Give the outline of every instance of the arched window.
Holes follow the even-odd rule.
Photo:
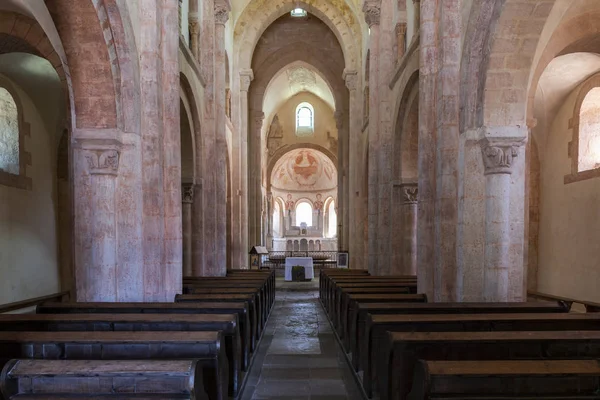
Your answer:
[[[296,136],[309,136],[313,135],[314,131],[314,109],[311,104],[304,102],[299,104],[296,110]]]
[[[332,201],[329,203],[328,210],[328,218],[327,237],[332,238],[336,236],[337,232],[337,216],[335,208],[335,203],[336,202]]]
[[[312,220],[312,212],[313,210],[311,205],[307,202],[299,202],[296,208],[296,226],[300,226],[302,223],[306,223],[308,227],[312,226],[313,221]]]
[[[578,161],[578,172],[596,169],[600,167],[600,87],[595,87],[587,93],[582,103],[579,115],[579,138]]]
[[[0,170],[9,174],[16,175],[20,174],[20,150],[19,121],[18,108],[12,95],[4,88],[0,86]]]

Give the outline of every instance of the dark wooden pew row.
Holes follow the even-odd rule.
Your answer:
[[[213,284],[207,283],[205,284],[196,283],[192,284],[184,284],[183,289],[183,294],[187,295],[192,294],[254,294],[256,307],[259,310],[257,315],[261,317],[258,319],[259,327],[259,334],[267,321],[267,317],[270,311],[271,305],[267,297],[267,293],[263,288],[251,287],[243,287],[241,283],[234,287],[235,283],[231,284],[224,284],[230,287],[222,287],[222,283]]]
[[[347,352],[352,352],[352,343],[354,339],[351,335],[355,328],[350,326],[352,317],[351,313],[353,309],[357,308],[359,304],[379,303],[383,301],[398,305],[415,303],[419,304],[428,302],[426,294],[378,293],[359,293],[357,294],[349,294],[345,296],[341,311],[341,317],[342,324],[339,331],[336,330],[340,336],[343,345]]]
[[[175,302],[184,302],[192,296],[199,296],[205,300],[211,301],[207,296],[217,295],[220,296],[233,296],[234,298],[239,295],[249,295],[254,296],[253,302],[249,304],[256,314],[256,333],[259,338],[266,321],[265,321],[263,316],[267,313],[267,309],[262,297],[260,291],[254,288],[219,288],[195,287],[191,290],[195,293],[176,295]]]
[[[209,277],[185,278],[183,282],[184,290],[188,286],[208,286],[213,285],[213,287],[230,287],[234,284],[245,285],[235,287],[253,287],[260,286],[261,295],[267,299],[267,306],[271,307],[275,297],[275,289],[270,280],[263,276],[251,274],[244,274],[243,276],[219,277]]]
[[[94,396],[126,396],[155,396],[204,400],[208,399],[203,382],[203,369],[198,360],[155,360],[131,361],[65,360],[11,360],[5,366],[0,377],[0,386],[4,399],[20,399],[26,396],[30,398],[46,399],[51,395],[79,396],[83,398]]]
[[[208,285],[213,284],[218,285],[235,283],[256,284],[260,284],[263,295],[267,300],[265,303],[267,304],[269,312],[275,300],[275,283],[274,274],[270,274],[249,272],[247,273],[236,273],[226,277],[212,277],[190,278],[184,279],[184,286],[191,285]]]
[[[411,288],[411,292],[415,293],[417,285],[416,278],[396,277],[363,276],[365,277],[333,277],[329,278],[324,291],[325,295],[324,302],[327,312],[331,312],[333,305],[333,300],[335,297],[336,287],[341,284],[349,284],[356,283],[354,284],[379,283],[388,284],[394,281],[404,283]]]
[[[275,271],[268,271],[260,270],[262,271],[250,270],[227,270],[227,277],[236,277],[234,278],[252,276],[259,277],[263,278],[267,280],[269,286],[274,294],[275,293],[276,277]]]
[[[448,315],[418,315],[414,314],[404,315],[368,315],[362,340],[360,353],[359,368],[363,370],[363,387],[368,396],[372,396],[375,378],[379,387],[386,387],[386,383],[381,384],[381,379],[385,379],[389,370],[384,362],[390,359],[393,346],[389,341],[388,332],[462,332],[503,331],[577,331],[600,330],[600,315],[590,314],[572,314],[568,313],[554,314],[470,314]]]
[[[242,365],[248,366],[250,362],[250,352],[253,351],[252,330],[250,323],[248,307],[247,303],[218,303],[214,302],[192,303],[106,303],[45,303],[37,307],[37,314],[102,314],[103,316],[107,314],[127,314],[129,317],[132,314],[159,314],[163,315],[168,314],[232,314],[237,315],[241,340]]]
[[[411,280],[400,279],[380,280],[378,279],[377,281],[365,282],[346,281],[336,282],[331,285],[330,290],[327,296],[329,312],[333,314],[339,310],[340,303],[343,293],[359,293],[359,290],[367,290],[362,293],[375,293],[376,289],[393,288],[404,288],[406,293],[416,293],[417,284]]]
[[[425,315],[436,314],[502,314],[541,313],[557,313],[570,312],[566,305],[555,303],[538,303],[534,302],[526,303],[513,302],[509,303],[437,303],[415,302],[391,302],[387,299],[385,303],[380,302],[385,295],[368,297],[364,295],[357,295],[355,300],[350,303],[347,333],[346,339],[349,339],[349,350],[352,354],[352,360],[355,371],[359,369],[360,352],[362,340],[367,319],[369,314],[375,315],[388,314],[421,314]]]
[[[321,299],[325,299],[325,294],[330,277],[339,276],[370,276],[367,270],[341,269],[334,269],[330,270],[321,270],[319,278],[319,296]]]
[[[221,332],[170,332],[166,335],[162,332],[0,332],[0,365],[4,366],[10,359],[85,360],[197,360],[203,368],[203,380],[205,389],[210,400],[223,400],[228,398],[228,372],[227,359],[224,349],[224,342]]]
[[[403,283],[398,283],[397,285],[387,284],[383,284],[388,286],[379,288],[375,287],[369,287],[363,288],[359,287],[343,288],[339,291],[339,295],[334,298],[332,313],[331,317],[334,323],[334,326],[342,338],[343,336],[346,322],[348,315],[348,309],[350,298],[350,296],[363,294],[367,295],[371,294],[376,295],[381,295],[386,294],[393,295],[400,294],[404,295],[409,294],[414,294],[409,284]],[[420,300],[418,301],[425,301],[428,299],[423,295],[416,295]]]
[[[193,315],[185,314],[29,314],[9,315],[0,315],[0,331],[82,332],[108,331],[121,332],[156,331],[166,332],[171,331],[188,331],[192,332],[207,331],[221,331],[223,334],[229,369],[229,394],[237,397],[242,379],[242,370],[248,370],[248,360],[243,360],[242,353],[241,338],[239,329],[238,318],[236,314],[197,314]]]
[[[523,360],[594,359],[600,357],[600,331],[557,331],[535,332],[519,331],[521,332],[443,332],[403,333],[395,332],[389,333],[389,340],[394,342],[393,354],[387,363],[389,367],[385,376],[378,379],[379,383],[387,386],[380,386],[380,400],[394,399],[406,399],[412,388],[413,378],[418,360],[435,361],[476,361]],[[481,394],[491,395],[494,391],[492,386]]]
[[[207,294],[185,295],[176,295],[175,300],[176,304],[189,304],[210,302],[231,303],[236,303],[245,302],[248,308],[248,315],[250,323],[252,351],[255,351],[260,335],[260,308],[256,303],[255,294],[245,294]]]
[[[473,399],[482,400],[487,398],[496,400],[533,399],[545,399],[549,400],[564,399],[600,399],[598,392],[600,385],[600,366],[597,360],[554,360],[550,361],[524,360],[515,361],[419,361],[415,369],[413,389],[407,398],[411,400],[454,399]]]

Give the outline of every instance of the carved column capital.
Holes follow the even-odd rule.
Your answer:
[[[220,24],[225,25],[229,18],[229,14],[231,10],[231,6],[229,0],[215,0],[214,4],[215,22],[216,24]]]
[[[249,89],[250,84],[254,77],[253,71],[250,69],[245,69],[241,71],[240,72],[240,87],[241,91],[246,91],[246,93]]]
[[[352,91],[352,90],[356,90],[358,87],[358,75],[357,71],[353,70],[344,70],[343,77],[343,78],[348,89]]]
[[[199,22],[197,18],[189,18],[188,24],[190,33],[192,35],[198,35],[200,31],[200,26]]]
[[[118,172],[120,152],[116,150],[108,149],[110,150],[88,150],[85,155],[88,165],[90,174],[95,175],[112,175],[116,176]]]
[[[365,15],[365,20],[370,28],[375,25],[380,25],[381,0],[365,0],[363,4],[362,10]]]
[[[480,141],[485,169],[485,175],[496,174],[512,174],[513,160],[518,154],[518,148],[524,144],[526,138],[485,138]]]
[[[415,182],[414,184],[405,184],[401,185],[402,192],[402,196],[403,204],[417,204],[418,200],[418,186]]]
[[[190,183],[186,183],[182,184],[182,203],[187,204],[193,204],[194,200],[194,184]]]
[[[396,29],[395,27],[396,35],[399,36],[403,35],[402,36],[406,35],[407,29],[407,23],[405,22],[400,22],[396,24]]]
[[[258,129],[259,128],[260,129],[261,128],[265,118],[265,116],[264,112],[256,110],[252,112],[251,116],[253,119]]]

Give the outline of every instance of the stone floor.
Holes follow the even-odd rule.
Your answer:
[[[268,323],[241,399],[285,399],[338,400],[345,399],[358,400],[362,398],[340,347],[333,334],[329,323],[318,299],[318,279],[312,282],[300,283],[285,282],[278,277],[276,303]]]

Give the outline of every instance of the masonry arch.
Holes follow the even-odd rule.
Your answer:
[[[291,12],[294,8],[301,7],[309,13],[314,15],[326,24],[336,36],[344,52],[345,65],[350,69],[360,70],[362,42],[362,33],[358,18],[350,7],[344,2],[337,2],[334,6],[330,0],[253,0],[246,7],[243,13],[237,21],[234,33],[237,58],[239,69],[250,68],[253,55],[259,39],[271,24],[280,17]]]

